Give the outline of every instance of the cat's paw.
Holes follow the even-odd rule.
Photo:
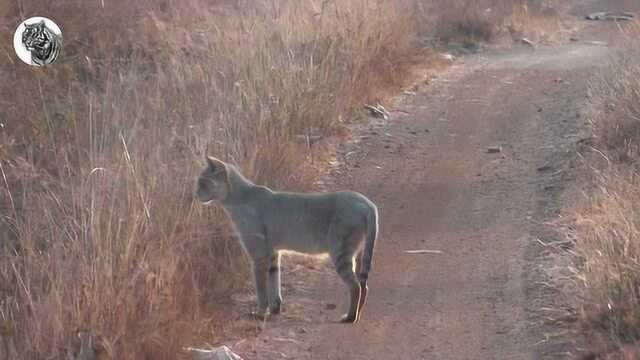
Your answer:
[[[354,314],[345,314],[341,317],[340,322],[341,323],[343,323],[352,324],[357,322],[357,316]]]
[[[282,302],[280,299],[276,299],[273,304],[270,305],[269,310],[270,314],[275,315],[281,314]]]
[[[257,311],[251,311],[248,315],[248,317],[258,321],[264,321],[268,320],[269,314],[269,312],[256,310]]]

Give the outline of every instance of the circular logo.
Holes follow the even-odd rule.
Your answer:
[[[62,33],[60,29],[52,20],[42,17],[31,17],[20,24],[15,31],[13,41],[14,49],[19,58],[27,64],[37,66],[43,66],[55,62],[59,54],[62,47]]]

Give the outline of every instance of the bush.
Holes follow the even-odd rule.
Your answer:
[[[471,0],[443,1],[437,0],[435,10],[438,14],[438,19],[436,23],[436,32],[438,36],[444,43],[455,42],[465,45],[494,40],[501,32],[507,29],[511,31],[515,27],[521,28],[520,22],[528,18],[529,7],[533,9],[536,13],[540,10],[539,1],[515,0],[487,0],[483,1]]]

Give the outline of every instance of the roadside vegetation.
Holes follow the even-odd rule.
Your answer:
[[[451,36],[465,36],[486,41],[526,8],[524,3],[503,0],[486,2],[490,12],[469,5],[474,1],[445,2],[348,0],[342,1],[206,0],[164,1],[0,1],[1,33],[11,35],[21,20],[36,15],[48,16],[62,26],[64,37],[64,53],[55,65],[36,69],[21,63],[14,55],[10,37],[0,37],[0,202],[0,359],[65,359],[83,346],[95,348],[106,359],[173,359],[183,357],[183,347],[214,340],[224,324],[218,321],[231,292],[246,289],[246,264],[221,213],[193,202],[193,184],[207,152],[238,164],[251,179],[274,187],[295,190],[309,189],[319,170],[330,139],[347,137],[346,125],[361,109],[363,103],[382,99],[407,83],[414,65],[429,54],[420,39],[441,29]],[[312,147],[310,139],[323,139]]]
[[[433,2],[438,3],[438,17],[433,27],[438,41],[450,45],[459,45],[468,49],[475,49],[481,43],[504,39],[517,41],[527,38],[533,41],[539,41],[550,34],[546,30],[559,28],[559,14],[555,7],[560,2],[556,1],[525,1],[503,0],[460,0],[456,1],[434,0]]]
[[[637,47],[638,28],[628,35],[628,40],[633,43],[627,50],[615,56],[610,65],[592,80],[592,107],[591,123],[593,130],[593,142],[582,148],[582,168],[579,174],[579,181],[582,191],[577,203],[569,212],[569,218],[564,230],[572,245],[569,254],[571,261],[568,267],[570,276],[566,292],[575,310],[570,326],[581,336],[585,336],[588,349],[591,354],[586,358],[617,359],[636,359],[640,357],[640,180],[638,173],[640,169],[640,52]]]

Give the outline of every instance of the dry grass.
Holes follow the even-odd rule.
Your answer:
[[[567,235],[574,240],[575,245],[571,252],[572,291],[568,295],[573,298],[578,318],[576,330],[587,337],[590,348],[596,358],[617,359],[636,359],[640,354],[640,205],[640,185],[638,173],[640,134],[640,106],[640,53],[635,47],[616,57],[605,71],[593,80],[593,110],[594,150],[585,155],[585,169],[581,176],[585,185],[584,198],[572,211],[572,221],[566,229]]]
[[[79,350],[77,331],[92,335],[101,355],[115,359],[173,359],[183,356],[181,348],[214,338],[221,325],[215,321],[231,291],[245,288],[245,263],[221,213],[193,202],[193,181],[207,152],[239,164],[253,180],[279,188],[307,189],[315,174],[309,160],[314,151],[298,141],[300,135],[316,135],[325,138],[343,133],[344,122],[366,101],[372,101],[404,83],[409,72],[424,3],[409,1],[240,1],[92,1],[67,0],[45,3],[37,0],[1,1],[2,33],[11,33],[23,17],[46,14],[62,26],[65,38],[64,54],[56,65],[41,69],[27,67],[14,58],[10,39],[1,37],[0,138],[0,358],[33,359],[66,358],[67,353]]]
[[[537,25],[530,22],[534,19],[549,15],[544,13],[543,2],[538,0],[464,0],[452,1],[436,0],[438,15],[435,25],[437,37],[444,43],[458,43],[464,46],[474,46],[479,42],[489,42],[504,34],[523,33],[527,30],[531,30]]]

